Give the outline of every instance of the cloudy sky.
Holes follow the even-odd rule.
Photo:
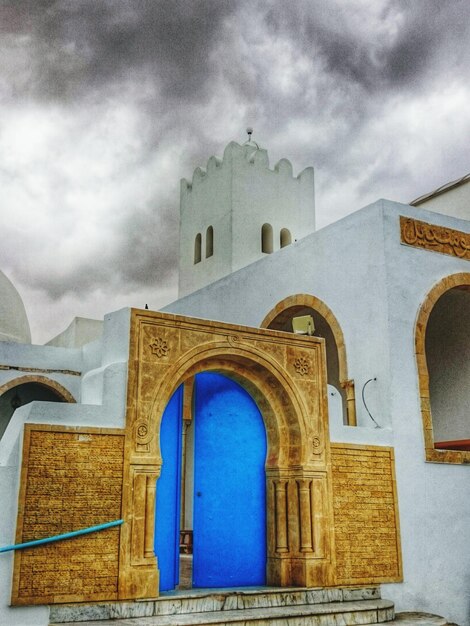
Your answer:
[[[281,157],[290,158],[297,173],[310,164],[316,168],[317,221],[319,228],[381,197],[406,202],[470,171],[470,2],[464,0],[290,0],[0,0],[0,267],[16,285],[25,302],[35,343],[42,343],[65,328],[75,315],[100,318],[107,312],[127,305],[157,309],[176,298],[179,182],[212,154],[221,155],[229,140],[245,141],[245,126],[254,126],[254,138],[269,151],[272,166]]]

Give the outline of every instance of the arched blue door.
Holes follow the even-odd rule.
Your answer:
[[[265,480],[266,434],[262,417],[253,399],[239,384],[224,376],[213,373],[204,373],[196,376],[194,487],[194,530],[193,587],[226,587],[264,585],[266,581],[266,505]]]
[[[194,422],[195,432],[194,455],[193,551],[193,587],[226,587],[264,585],[266,581],[266,504],[265,481],[266,435],[262,417],[253,399],[240,385],[220,374],[204,373],[196,376]],[[155,533],[155,549],[160,571],[160,591],[173,590],[179,583],[179,540],[181,483],[182,393],[181,386],[172,397],[166,408],[161,422],[160,441],[163,462],[161,475],[157,483]]]

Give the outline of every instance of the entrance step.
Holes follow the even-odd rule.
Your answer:
[[[87,605],[58,605],[51,607],[50,624],[61,624],[65,626],[160,626],[187,626],[191,625],[246,626],[342,626],[385,623],[394,619],[394,607],[392,602],[380,598],[379,587],[364,588],[302,589],[286,589],[264,588],[260,589],[202,590],[183,591],[164,594],[157,599],[133,602],[100,603]]]
[[[363,600],[355,602],[325,603],[327,604],[287,606],[256,609],[244,609],[154,616],[137,618],[81,622],[87,626],[103,626],[107,623],[111,626],[235,626],[239,624],[246,626],[331,626],[368,625],[389,622],[393,619],[394,615],[393,603],[386,600]],[[67,624],[76,624],[75,621]]]
[[[390,624],[397,626],[457,626],[455,625],[449,624],[445,618],[435,615],[419,612],[405,612],[396,614],[395,619]]]

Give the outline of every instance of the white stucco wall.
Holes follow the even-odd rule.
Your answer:
[[[16,410],[0,442],[0,491],[2,498],[2,514],[0,518],[0,546],[15,544],[15,538],[23,429],[25,423],[43,423],[60,425],[122,428],[125,424],[130,318],[130,309],[123,309],[105,316],[103,335],[101,339],[80,349],[69,349],[46,346],[17,346],[0,342],[0,364],[33,368],[65,370],[69,369],[80,372],[82,376],[74,377],[58,372],[49,372],[40,374],[53,378],[69,389],[74,389],[77,405],[51,402],[32,402]],[[11,626],[47,626],[49,622],[49,607],[10,607],[13,555],[13,552],[0,554],[0,624]],[[0,370],[0,375],[17,377],[19,372],[15,370]]]
[[[414,327],[418,311],[432,287],[443,278],[454,273],[469,271],[470,262],[446,255],[401,245],[397,221],[400,214],[409,215],[428,222],[464,231],[470,233],[470,223],[416,209],[391,207],[384,214],[384,229],[387,264],[387,294],[390,335],[390,406],[393,417],[393,427],[405,584],[385,586],[384,593],[396,601],[399,608],[410,610],[417,607],[417,603],[426,611],[443,615],[449,620],[461,625],[470,623],[470,593],[468,582],[470,575],[470,524],[470,467],[463,465],[424,463],[424,446],[416,364],[414,356]]]
[[[55,337],[48,341],[46,345],[69,348],[79,348],[84,345],[99,339],[103,331],[103,321],[94,319],[79,317],[75,317],[66,329]]]
[[[68,349],[28,344],[17,344],[0,341],[0,364],[14,367],[45,370],[61,370],[82,371],[82,354],[80,349]]]
[[[216,282],[166,307],[166,311],[257,327],[269,311],[281,300],[294,294],[312,294],[325,302],[333,312],[342,328],[347,346],[348,360],[348,376],[356,380],[356,390],[359,395],[364,382],[377,376],[377,382],[367,387],[367,399],[370,411],[383,427],[391,422],[387,404],[379,403],[378,399],[388,392],[388,356],[387,347],[383,340],[387,332],[386,294],[381,207],[372,206],[335,224],[323,229]],[[363,406],[358,405],[358,423],[365,426],[374,426]]]
[[[446,190],[442,193],[427,199],[419,204],[417,208],[421,209],[431,211],[465,220],[470,220],[470,179],[467,179],[461,184]]]
[[[470,524],[470,468],[466,466],[425,463],[417,373],[414,351],[414,330],[417,313],[428,292],[441,278],[454,273],[469,271],[468,261],[400,244],[399,216],[404,215],[470,233],[470,223],[389,201],[379,201],[298,242],[166,307],[171,312],[253,326],[258,326],[269,311],[281,300],[295,294],[311,294],[324,301],[333,312],[343,331],[347,352],[349,377],[355,380],[358,428],[347,427],[332,421],[331,440],[394,446],[395,451],[405,583],[384,586],[384,595],[395,601],[398,610],[421,610],[444,615],[459,624],[470,624],[470,602],[468,584],[470,573]],[[375,376],[378,380],[367,385],[366,396],[369,409],[382,428],[375,428],[361,402],[361,391],[365,382]]]

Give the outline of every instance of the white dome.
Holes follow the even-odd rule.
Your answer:
[[[0,271],[0,341],[5,341],[21,343],[31,343],[31,338],[30,327],[23,302],[19,294],[14,286],[8,278]]]

